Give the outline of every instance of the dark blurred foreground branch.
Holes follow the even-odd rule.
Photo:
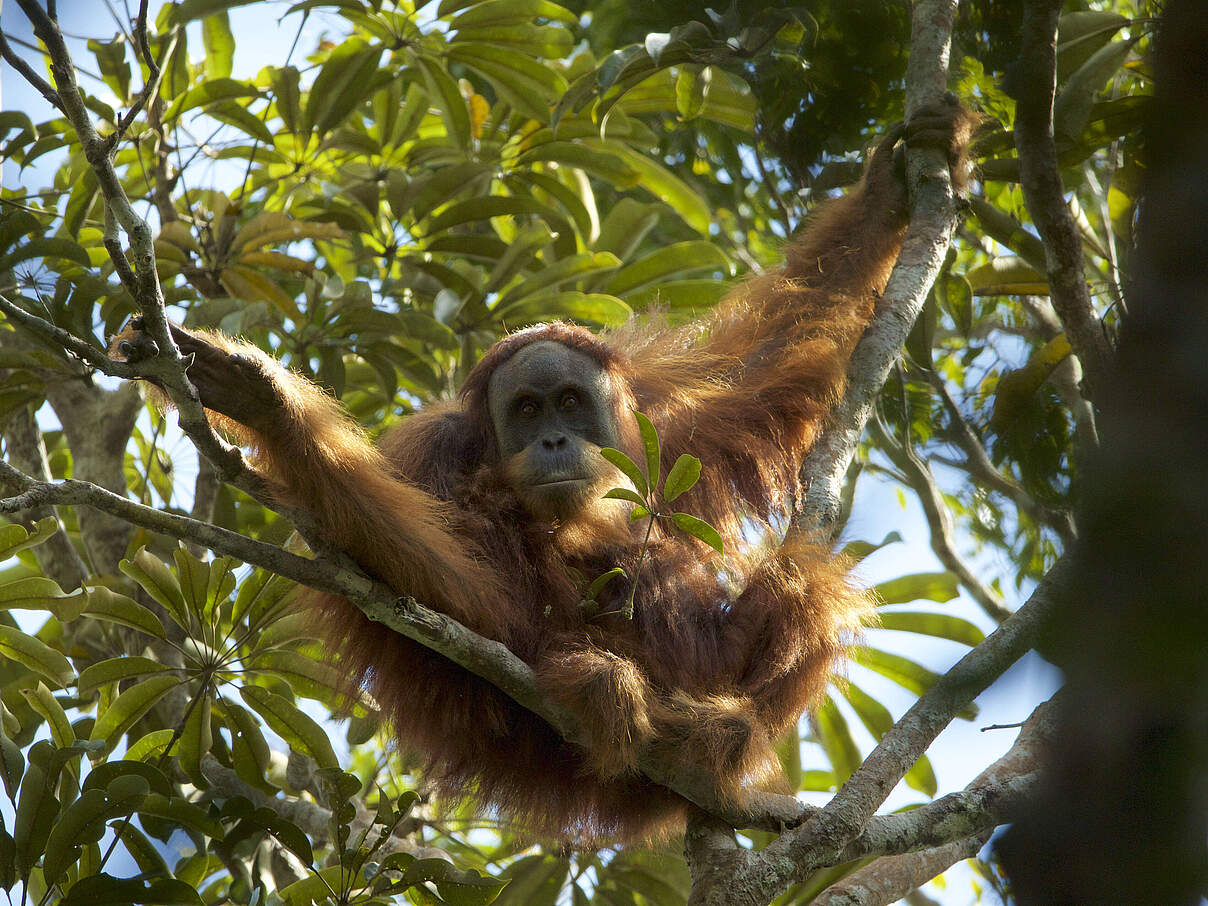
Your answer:
[[[1208,888],[1208,675],[1208,609],[1204,605],[1203,567],[1208,526],[1208,358],[1208,284],[1203,273],[1208,247],[1208,122],[1198,113],[1208,108],[1208,21],[1198,0],[1169,0],[1154,46],[1155,93],[1144,132],[1147,166],[1132,285],[1116,361],[1101,390],[1101,450],[1088,463],[1079,494],[1083,538],[1076,578],[1082,593],[1059,610],[1046,649],[1068,676],[1068,692],[1038,805],[1016,821],[1000,842],[1000,854],[1019,904],[1114,903],[1196,906]]]

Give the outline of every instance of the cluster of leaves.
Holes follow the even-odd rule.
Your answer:
[[[339,677],[321,659],[286,600],[289,582],[257,571],[237,582],[236,564],[223,557],[207,563],[178,548],[173,569],[142,549],[119,565],[148,605],[110,585],[94,584],[67,595],[49,578],[32,576],[0,584],[0,652],[5,656],[0,697],[0,777],[16,809],[12,833],[0,829],[0,887],[22,886],[22,896],[44,902],[57,893],[62,903],[202,904],[229,897],[243,903],[267,893],[247,856],[271,838],[310,871],[275,894],[292,906],[324,901],[333,891],[358,892],[361,902],[386,902],[386,896],[430,883],[446,902],[473,906],[493,900],[502,882],[398,849],[395,833],[419,798],[411,792],[392,800],[378,789],[376,817],[353,827],[362,780],[340,771],[328,733],[298,705],[298,697],[312,698],[329,709],[339,707]],[[320,868],[307,832],[272,809],[242,796],[201,796],[219,776],[230,771],[263,799],[293,788],[298,776],[273,761],[267,729],[308,766],[302,778],[330,817],[324,834],[330,846]],[[124,632],[124,644],[144,653],[97,660],[78,672],[58,648],[81,621],[107,635]],[[56,531],[55,519],[46,519],[31,534],[17,524],[0,528],[0,556],[24,556]],[[9,614],[13,610],[48,610],[53,616],[34,634],[23,632]],[[137,865],[138,877],[121,879],[106,871],[116,850]],[[364,739],[375,725],[358,703],[349,740]],[[183,854],[173,835],[186,834],[192,851]]]
[[[645,458],[646,473],[625,453],[613,448],[602,448],[599,453],[628,479],[631,486],[612,488],[603,495],[607,499],[623,500],[635,504],[630,513],[630,522],[647,519],[647,527],[622,612],[626,620],[633,617],[634,598],[643,564],[647,555],[650,536],[656,521],[662,520],[707,544],[720,554],[724,554],[722,540],[716,529],[703,520],[684,512],[674,512],[659,505],[671,503],[698,482],[702,467],[699,459],[689,454],[681,454],[663,481],[661,469],[661,446],[657,430],[647,416],[635,411]],[[583,599],[589,607],[594,605],[597,596],[612,579],[626,574],[618,566],[594,579],[587,588]]]
[[[450,390],[503,330],[562,316],[603,327],[655,305],[672,321],[703,311],[723,293],[734,259],[768,264],[801,210],[799,188],[811,182],[815,198],[849,178],[875,106],[876,130],[898,117],[903,21],[883,4],[818,3],[770,11],[743,3],[714,14],[614,1],[563,6],[549,0],[326,0],[295,3],[283,26],[320,13],[339,23],[339,37],[246,77],[235,75],[236,18],[252,0],[185,0],[161,6],[149,42],[165,73],[160,90],[114,156],[125,190],[155,217],[157,266],[176,319],[245,336],[330,388],[369,426]],[[281,581],[221,559],[207,562],[140,531],[123,563],[97,563],[86,589],[68,594],[42,575],[36,556],[54,525],[0,527],[0,609],[47,610],[54,616],[34,633],[0,613],[0,757],[17,824],[0,838],[0,880],[48,902],[260,902],[270,894],[291,902],[374,902],[401,892],[413,902],[555,903],[569,888],[574,902],[682,904],[689,884],[681,858],[660,852],[538,854],[487,817],[410,802],[415,775],[388,776],[370,702],[355,703],[347,740],[359,782],[338,775],[330,733],[312,715],[339,708],[338,682],[284,602]],[[1019,583],[1040,576],[1058,549],[1076,465],[1077,388],[1062,382],[1069,345],[1046,318],[1045,255],[1024,211],[1010,131],[1014,108],[976,24],[992,12],[975,3],[956,89],[1002,123],[983,143],[982,190],[909,347],[909,362],[880,404],[885,432],[867,442],[867,462],[911,491],[918,482],[893,464],[901,448],[954,465],[944,498],[964,530],[1010,555]],[[0,189],[0,292],[99,346],[134,309],[102,245],[105,216],[96,178],[65,119],[0,111],[0,155],[27,178],[46,172],[46,192]],[[1122,2],[1062,17],[1057,128],[1064,178],[1079,206],[1088,270],[1114,316],[1127,264],[1139,166],[1137,131],[1147,84],[1144,11]],[[804,738],[827,768],[803,768],[801,738],[785,740],[781,759],[798,790],[833,791],[893,722],[876,683],[886,680],[916,695],[937,675],[874,632],[849,683],[826,699]],[[943,608],[959,594],[954,574],[926,572],[878,584],[884,628],[976,645],[983,630]],[[40,404],[52,387],[87,382],[82,366],[5,328],[0,337],[0,421]],[[149,75],[128,34],[90,42],[81,65],[102,78],[84,100],[107,132]],[[164,447],[165,424],[150,411],[132,432],[124,470],[131,495],[175,509],[193,496]],[[612,460],[632,481],[637,518],[663,519],[712,544],[708,527],[666,506],[693,484],[701,463],[684,457],[662,478],[656,440],[645,433],[647,466]],[[250,498],[221,487],[212,521],[263,540],[282,542],[289,527]],[[219,768],[259,795],[327,809],[331,824],[315,828],[214,789]],[[508,886],[391,849],[410,822],[434,845]],[[54,477],[89,477],[58,428],[42,432]],[[934,796],[938,779],[925,758],[906,777],[914,791]],[[765,162],[751,144],[757,117],[783,160]],[[60,512],[69,539],[85,550],[84,528],[71,509]],[[806,903],[833,875],[797,886],[785,901]],[[860,560],[899,539],[850,543],[848,554]],[[138,879],[115,879],[114,852],[136,862]],[[280,869],[282,850],[301,861],[303,878]],[[363,802],[380,809],[376,825],[354,817]],[[287,772],[285,750],[318,773]],[[179,855],[173,828],[188,835],[193,851]],[[369,780],[402,797],[393,810]]]

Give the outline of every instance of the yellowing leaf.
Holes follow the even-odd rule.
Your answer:
[[[238,259],[240,264],[254,267],[258,266],[267,267],[299,273],[310,274],[316,269],[313,263],[284,253],[272,251],[247,252]]]
[[[291,317],[298,318],[300,313],[293,298],[286,293],[274,282],[257,271],[238,265],[223,269],[219,276],[220,281],[231,295],[249,301],[262,301],[272,305]]]
[[[475,138],[479,138],[481,134],[481,128],[489,114],[490,106],[484,97],[476,93],[471,95],[468,101],[472,134]]]

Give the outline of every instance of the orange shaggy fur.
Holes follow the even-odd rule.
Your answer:
[[[700,322],[673,329],[625,330],[603,339],[570,324],[542,325],[502,339],[473,371],[456,402],[429,406],[386,434],[376,450],[330,397],[254,348],[211,333],[201,337],[225,351],[253,358],[277,402],[242,410],[200,384],[206,405],[228,415],[225,425],[258,450],[259,463],[284,500],[314,512],[329,544],[346,551],[376,577],[505,645],[534,668],[544,692],[580,717],[588,744],[574,746],[490,684],[416,643],[383,629],[342,598],[306,593],[319,625],[350,673],[384,705],[401,745],[428,758],[430,780],[446,795],[470,795],[539,834],[580,842],[655,838],[682,822],[685,802],[635,771],[638,755],[646,750],[710,775],[723,796],[735,796],[743,785],[773,783],[778,771],[773,745],[820,696],[849,639],[870,613],[867,598],[847,582],[845,565],[828,550],[793,535],[780,546],[750,543],[760,526],[770,539],[792,511],[800,464],[844,387],[846,365],[900,249],[906,223],[904,193],[893,172],[893,140],[880,147],[862,184],[818,213],[788,249],[785,269],[747,281]],[[585,615],[575,575],[594,577],[618,565],[634,576],[642,537],[615,517],[600,517],[595,509],[565,524],[542,523],[525,511],[499,462],[485,396],[492,372],[519,349],[538,340],[555,340],[591,355],[609,374],[626,447],[636,453],[633,407],[649,416],[660,432],[666,464],[688,451],[705,463],[701,482],[676,504],[719,528],[728,550],[724,567],[697,541],[657,527],[641,575],[633,618]],[[603,608],[620,605],[629,583],[620,579],[607,588]],[[958,152],[968,140],[967,122],[953,140]]]

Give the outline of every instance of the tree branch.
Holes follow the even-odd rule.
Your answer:
[[[398,596],[389,587],[364,575],[347,557],[309,559],[207,523],[144,506],[92,484],[76,480],[53,483],[39,481],[0,460],[0,482],[20,492],[0,501],[0,513],[13,513],[40,506],[84,505],[168,536],[199,544],[210,550],[268,570],[315,589],[347,597],[372,620],[435,651],[485,679],[551,725],[571,743],[583,739],[575,716],[546,700],[538,690],[533,670],[500,643],[479,636],[451,618],[427,608],[411,596]],[[721,801],[708,777],[689,774],[645,753],[638,761],[644,774],[733,826],[777,829],[799,822],[812,811],[792,797],[754,791],[742,804]]]
[[[89,570],[67,536],[61,521],[49,506],[34,507],[25,512],[21,521],[28,527],[40,519],[53,516],[58,524],[58,530],[44,543],[34,548],[33,553],[45,573],[64,589],[69,590],[81,587],[89,575]],[[43,438],[31,407],[21,407],[8,418],[3,430],[6,457],[24,471],[38,476],[40,480],[49,481],[51,476]]]
[[[849,383],[844,398],[832,417],[832,424],[815,443],[802,468],[803,485],[808,488],[797,523],[829,534],[837,519],[844,478],[875,401],[903,347],[930,288],[940,270],[955,229],[958,201],[952,188],[947,161],[941,150],[907,150],[907,177],[911,192],[910,223],[899,259],[892,272],[879,309],[856,348],[848,370]],[[950,39],[956,7],[956,0],[921,0],[914,6],[910,57],[906,81],[907,116],[945,92]]]
[[[977,832],[990,821],[996,823],[1031,790],[1031,780],[984,775],[994,784],[962,791],[902,815],[872,817],[889,793],[952,718],[1034,645],[1059,600],[1067,595],[1072,558],[1068,555],[1056,563],[1023,606],[936,682],[899,720],[828,804],[801,827],[786,833],[758,852],[730,879],[718,883],[700,903],[717,904],[744,903],[764,905],[810,871],[862,856],[900,852],[945,844]],[[733,899],[741,891],[745,898],[753,889],[757,893],[748,899]]]
[[[1067,548],[1074,542],[1076,535],[1073,519],[1069,511],[1046,506],[1038,501],[1021,485],[1011,477],[1004,474],[995,467],[981,441],[967,422],[938,372],[929,369],[926,374],[927,379],[943,403],[949,415],[949,422],[955,443],[966,454],[964,463],[955,462],[951,464],[967,472],[985,487],[1006,497],[1036,522],[1050,526],[1059,536]]]
[[[932,549],[943,566],[955,575],[985,613],[999,624],[1012,613],[1005,605],[1000,595],[984,583],[980,579],[956,552],[953,521],[947,505],[930,469],[908,445],[896,443],[875,419],[871,428],[879,437],[882,449],[906,479],[907,484],[915,491],[928,523]]]
[[[1015,137],[1020,163],[1020,179],[1027,207],[1043,241],[1052,302],[1064,326],[1070,345],[1082,364],[1089,399],[1096,399],[1113,352],[1095,313],[1083,269],[1082,240],[1067,204],[1059,170],[1053,127],[1053,105],[1056,87],[1055,63],[1058,20],[1062,6],[1061,0],[1026,0],[1023,16],[1015,129]]]

